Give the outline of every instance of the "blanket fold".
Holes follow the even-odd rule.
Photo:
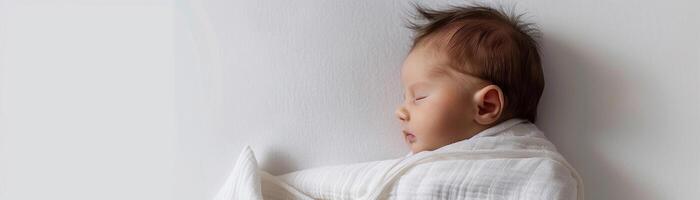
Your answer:
[[[435,150],[416,153],[401,158],[352,164],[321,167],[297,171],[278,176],[274,176],[258,168],[253,152],[248,146],[243,149],[227,180],[218,193],[214,200],[264,199],[268,200],[287,199],[472,199],[583,199],[583,183],[577,172],[556,150],[535,125],[523,119],[511,119],[483,131],[471,138],[445,146]]]

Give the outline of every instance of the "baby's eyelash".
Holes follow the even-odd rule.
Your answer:
[[[420,97],[415,99],[416,101],[419,100],[426,98],[428,96],[422,96],[424,97]]]

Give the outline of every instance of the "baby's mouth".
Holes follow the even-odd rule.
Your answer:
[[[415,141],[415,135],[412,134],[412,133],[405,131],[403,131],[405,139],[407,142],[408,143],[414,143]]]

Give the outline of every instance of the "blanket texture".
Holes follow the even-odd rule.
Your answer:
[[[469,139],[457,142],[432,151],[426,151],[408,155],[402,158],[353,164],[313,168],[276,176],[259,169],[253,153],[249,147],[245,147],[238,158],[227,180],[216,196],[214,200],[301,199],[475,199],[503,200],[520,199],[583,199],[583,183],[576,171],[557,151],[555,147],[534,124],[522,119],[510,119],[483,131]]]

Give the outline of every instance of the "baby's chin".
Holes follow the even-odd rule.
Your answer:
[[[407,143],[408,146],[410,151],[412,154],[416,154],[416,153],[420,152],[420,147],[419,149],[415,143]]]
[[[425,151],[430,151],[430,149],[423,147],[424,146],[418,143],[419,142],[409,143],[410,150],[412,154],[416,154]]]
[[[439,147],[426,146],[416,141],[416,142],[408,144],[411,152],[412,154],[416,154],[425,151],[432,151],[439,148]]]

